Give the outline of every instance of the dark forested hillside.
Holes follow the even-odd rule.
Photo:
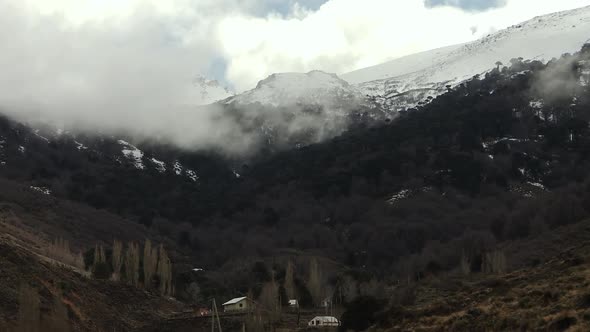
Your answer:
[[[223,212],[207,220],[202,227],[222,227],[224,236],[246,231],[250,235],[236,239],[247,253],[278,247],[293,247],[323,252],[353,266],[365,266],[383,272],[394,270],[403,275],[411,265],[417,274],[427,267],[441,270],[456,268],[463,252],[490,250],[503,241],[522,238],[580,220],[589,214],[586,203],[590,197],[585,182],[587,178],[590,103],[588,58],[590,49],[586,47],[579,55],[567,55],[548,63],[514,59],[509,67],[500,67],[457,87],[417,110],[409,112],[390,124],[374,128],[357,129],[328,142],[283,153],[251,166],[244,173],[240,184],[225,195]]]
[[[458,269],[464,259],[474,262],[507,242],[545,233],[590,216],[590,159],[590,85],[590,47],[585,47],[579,54],[563,56],[548,63],[518,59],[462,84],[418,108],[376,126],[358,125],[339,137],[322,143],[242,160],[219,156],[212,152],[189,152],[153,142],[133,145],[112,137],[88,136],[65,133],[46,134],[6,119],[0,120],[0,175],[54,196],[77,201],[127,217],[177,241],[179,246],[193,253],[194,262],[215,270],[228,268],[224,264],[241,258],[262,259],[277,255],[278,249],[290,249],[327,258],[343,266],[393,278],[414,278]],[[518,260],[508,257],[509,265],[518,266],[526,259],[521,255]],[[481,264],[473,263],[469,269],[479,269]],[[245,292],[248,284],[235,286]]]

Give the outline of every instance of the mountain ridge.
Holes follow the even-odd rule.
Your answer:
[[[342,78],[354,84],[368,96],[375,98],[380,105],[390,110],[406,110],[445,92],[448,85],[454,86],[476,75],[481,75],[497,66],[496,62],[499,61],[506,65],[514,58],[547,61],[562,54],[576,52],[590,39],[586,32],[590,30],[590,5],[576,9],[543,15],[499,31],[469,43],[455,45],[406,56],[374,66],[342,74]]]

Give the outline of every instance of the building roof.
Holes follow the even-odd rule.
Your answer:
[[[316,320],[321,321],[325,323],[331,322],[332,323],[337,323],[339,322],[338,319],[332,316],[316,316],[316,317],[311,320],[311,321]]]
[[[222,304],[222,306],[228,305],[235,304],[242,301],[243,300],[247,299],[247,297],[239,297],[230,300]]]

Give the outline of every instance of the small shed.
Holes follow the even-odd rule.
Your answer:
[[[251,305],[250,300],[246,297],[239,297],[230,300],[222,304],[224,313],[225,312],[233,312],[246,311],[250,309]]]
[[[317,316],[311,320],[308,324],[309,327],[321,328],[322,327],[337,327],[341,325],[340,321],[336,318],[332,316]]]
[[[293,299],[292,299],[288,301],[289,307],[296,308],[299,306],[298,301],[299,300]]]

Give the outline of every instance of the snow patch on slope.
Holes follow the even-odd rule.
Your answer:
[[[183,170],[183,168],[181,164],[177,161],[175,161],[173,165],[173,169],[176,175],[181,175]]]
[[[150,160],[155,165],[156,169],[157,170],[161,173],[163,173],[166,171],[166,167],[164,162],[152,157]]]
[[[397,201],[408,198],[410,196],[411,192],[409,189],[404,189],[392,195],[390,199],[387,200],[387,203],[392,204],[393,204]]]
[[[30,190],[31,189],[35,191],[39,192],[45,195],[50,195],[51,193],[51,191],[49,189],[44,187],[30,186]]]
[[[77,141],[74,141],[75,145],[76,143],[76,147],[79,151],[83,150],[87,150],[89,148],[85,146],[81,143]]]
[[[144,169],[145,167],[142,161],[143,156],[143,152],[133,145],[123,140],[118,140],[118,143],[124,147],[122,151],[123,155],[134,162],[134,166],[138,169]]]
[[[49,143],[50,141],[49,139],[45,137],[40,134],[40,130],[38,129],[36,129],[33,131],[34,135],[35,135],[46,142]]]
[[[179,176],[183,174],[183,171],[189,179],[190,179],[194,182],[198,182],[199,178],[197,174],[194,170],[189,169],[185,169],[182,164],[178,161],[175,161],[173,165],[173,170],[176,175]]]
[[[194,182],[196,182],[199,178],[196,173],[195,171],[188,169],[186,171],[187,176]]]

